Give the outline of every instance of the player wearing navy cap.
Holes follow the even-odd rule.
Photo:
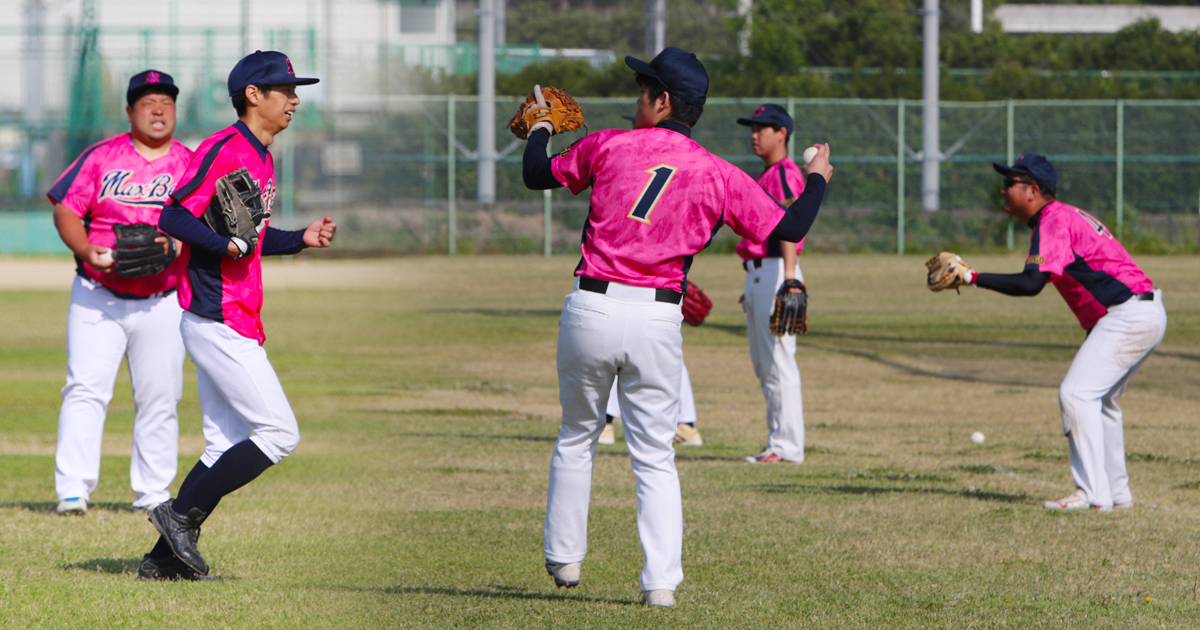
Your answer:
[[[107,409],[122,359],[127,357],[136,410],[130,468],[134,507],[147,509],[169,498],[169,486],[177,471],[178,433],[177,405],[181,397],[184,348],[178,329],[181,314],[174,293],[182,267],[178,260],[170,263],[176,249],[164,234],[155,240],[162,245],[166,268],[156,274],[145,268],[137,276],[117,274],[111,251],[117,239],[116,232],[140,223],[152,235],[163,205],[192,158],[192,152],[172,137],[176,124],[175,98],[179,91],[168,73],[148,69],[130,78],[126,96],[130,132],[102,140],[86,149],[59,178],[47,194],[54,207],[53,218],[60,237],[76,256],[76,271],[67,318],[67,377],[58,426],[55,477],[59,514],[84,514],[99,480],[101,444]]]
[[[639,581],[645,602],[652,606],[674,606],[673,592],[682,580],[682,503],[672,444],[680,400],[682,349],[680,305],[693,255],[704,248],[723,224],[758,243],[773,235],[792,242],[802,239],[815,219],[831,169],[828,146],[823,144],[808,170],[807,189],[789,209],[779,205],[746,173],[713,155],[691,139],[691,128],[702,115],[708,86],[707,73],[695,55],[670,46],[648,63],[627,56],[641,89],[633,131],[612,129],[592,133],[552,158],[545,157],[550,132],[542,128],[532,131],[524,155],[524,181],[532,190],[567,186],[575,195],[592,188],[574,290],[565,298],[556,353],[563,418],[551,461],[544,539],[546,566],[558,586],[577,586],[587,549],[587,524],[594,454],[611,385],[615,378],[637,492],[637,523],[645,560]]]
[[[745,458],[751,463],[804,462],[804,428],[800,373],[795,359],[796,335],[774,336],[770,330],[770,321],[775,307],[776,295],[785,281],[795,279],[802,283],[804,279],[797,261],[804,239],[798,243],[769,237],[766,242],[758,243],[743,238],[736,249],[746,273],[742,303],[747,322],[747,335],[752,363],[765,399],[768,431],[766,447],[759,454]],[[767,193],[782,204],[788,205],[804,191],[804,177],[800,169],[788,155],[787,143],[794,130],[793,119],[782,106],[767,103],[757,108],[751,117],[738,119],[737,124],[751,127],[751,150],[764,162],[764,170],[757,180]],[[797,287],[789,292],[801,292]]]
[[[1042,155],[1024,154],[1011,166],[995,164],[994,169],[1004,177],[1002,189],[1005,212],[1031,226],[1031,243],[1022,274],[999,274],[967,272],[969,284],[1015,296],[1037,296],[1048,282],[1054,284],[1087,333],[1058,390],[1063,429],[1068,440],[1071,472],[1077,490],[1066,498],[1044,503],[1045,509],[1093,509],[1131,508],[1134,500],[1129,486],[1123,432],[1123,412],[1117,403],[1134,374],[1164,337],[1167,321],[1162,295],[1109,230],[1091,214],[1056,199],[1058,176],[1052,164]]]
[[[240,60],[228,76],[229,93],[239,121],[202,142],[159,222],[162,229],[186,243],[179,254],[187,269],[180,282],[179,301],[184,310],[179,330],[196,370],[206,449],[181,486],[178,496],[150,511],[150,519],[161,536],[155,548],[143,558],[138,574],[140,579],[200,579],[210,569],[197,548],[200,527],[222,498],[253,480],[297,448],[300,437],[296,418],[262,345],[266,338],[260,315],[263,302],[261,256],[297,253],[307,247],[330,247],[337,225],[328,217],[316,221],[303,230],[283,231],[268,225],[276,189],[273,158],[267,147],[287,128],[300,101],[294,87],[316,83],[317,79],[298,78],[284,53],[258,51]],[[202,218],[213,200],[220,180],[243,170],[257,184],[266,211],[255,241],[221,235],[209,227]]]

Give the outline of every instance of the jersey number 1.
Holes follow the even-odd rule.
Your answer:
[[[650,224],[648,217],[660,199],[666,187],[678,169],[667,165],[660,165],[644,171],[653,175],[645,187],[627,217]]]

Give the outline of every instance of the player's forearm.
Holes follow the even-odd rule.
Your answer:
[[[207,252],[217,256],[229,256],[230,239],[219,235],[181,206],[172,203],[164,206],[158,226],[163,232],[193,247]]]
[[[86,229],[83,224],[81,219],[68,208],[60,204],[55,204],[53,214],[54,224],[64,244],[77,256],[86,257],[86,253],[90,245]]]
[[[561,183],[553,176],[551,158],[547,156],[547,148],[550,136],[549,130],[537,129],[529,136],[523,156],[523,179],[527,188],[534,190],[544,190],[562,187]]]
[[[808,176],[804,192],[800,196],[787,210],[787,212],[773,230],[771,236],[782,241],[798,242],[806,236],[816,219],[826,186],[826,180],[819,174],[814,173]]]
[[[303,239],[305,230],[285,231],[268,226],[264,231],[262,237],[261,250],[262,256],[277,255],[291,255],[299,252],[307,247]]]
[[[785,280],[794,279],[796,274],[797,256],[795,243],[787,241],[780,241],[781,252],[784,263],[784,276]]]
[[[1011,274],[979,273],[974,283],[978,287],[993,290],[1011,296],[1033,296],[1038,295],[1049,281],[1051,274],[1034,270],[1028,270],[1021,273]]]

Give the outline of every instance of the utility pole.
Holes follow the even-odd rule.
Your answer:
[[[480,203],[490,204],[495,202],[495,162],[496,158],[495,139],[495,25],[494,0],[479,0],[479,27],[478,116],[477,120],[478,138],[477,146],[478,154],[477,198]]]
[[[650,57],[654,57],[665,48],[666,21],[667,19],[666,0],[646,0],[646,29],[645,54]]]
[[[940,185],[940,163],[941,159],[939,127],[940,123],[939,104],[939,31],[940,13],[939,0],[924,0],[923,21],[923,66],[922,151],[923,155],[922,186],[922,207],[928,211],[937,211],[939,207]]]
[[[750,40],[752,32],[753,0],[738,0],[737,5],[737,16],[744,19],[743,26],[738,35],[738,49],[740,54],[744,57],[749,56],[751,52],[750,47]]]
[[[26,131],[21,155],[20,172],[22,195],[27,199],[35,196],[37,187],[35,149],[41,133],[41,122],[43,118],[43,94],[42,87],[45,80],[43,69],[43,28],[44,6],[41,0],[25,0],[25,24],[22,120]]]
[[[249,31],[250,13],[249,0],[241,0],[240,5],[240,25],[241,47],[241,56],[243,58],[249,54]]]

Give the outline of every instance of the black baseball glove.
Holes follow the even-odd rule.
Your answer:
[[[111,254],[115,262],[115,271],[118,275],[126,277],[140,277],[162,273],[176,257],[175,240],[167,236],[167,250],[164,252],[164,244],[155,242],[156,237],[165,236],[155,226],[145,223],[114,224],[113,229],[116,236],[116,242]]]
[[[770,331],[773,335],[780,336],[807,333],[807,290],[805,285],[796,279],[789,279],[784,282],[776,295],[775,306],[770,323]],[[790,292],[793,288],[800,289],[800,292]]]
[[[218,179],[210,203],[203,216],[206,223],[217,233],[230,238],[242,252],[239,258],[250,254],[258,244],[260,231],[264,219],[271,216],[265,207],[258,184],[251,178],[247,169],[242,168]]]

